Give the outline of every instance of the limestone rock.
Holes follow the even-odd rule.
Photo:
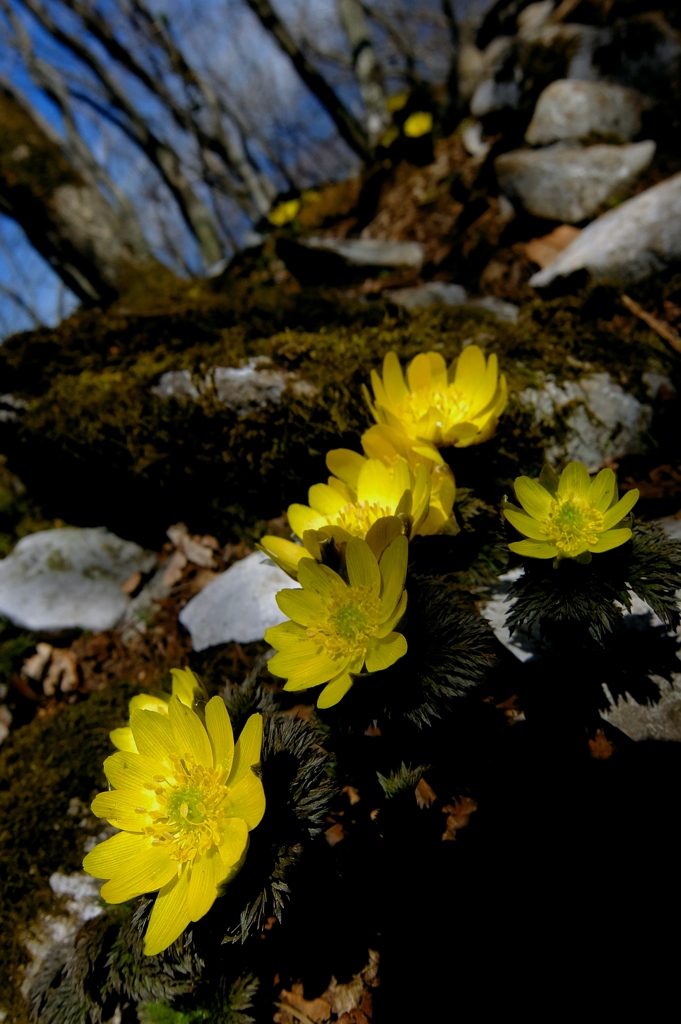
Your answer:
[[[268,359],[260,357],[251,357],[240,367],[214,367],[206,375],[204,380],[196,380],[188,370],[167,371],[150,390],[157,397],[167,400],[171,398],[181,401],[189,399],[196,400],[208,396],[219,404],[231,409],[239,415],[245,415],[269,404],[278,405],[287,384],[296,395],[314,395],[317,390],[311,383],[300,379],[296,374],[272,365]]]
[[[660,677],[650,677],[660,687],[660,700],[656,703],[639,704],[628,694],[618,697],[616,703],[609,694],[611,705],[607,711],[601,712],[601,716],[608,722],[618,728],[634,741],[647,740],[656,740],[681,742],[681,674],[673,673],[671,683]]]
[[[459,306],[467,301],[467,292],[461,285],[437,281],[433,281],[417,286],[384,291],[384,296],[392,301],[397,305],[409,308],[421,308],[430,306],[440,303],[450,306]]]
[[[509,323],[516,323],[519,316],[519,310],[517,306],[512,303],[501,299],[495,296],[485,296],[483,297],[469,300],[465,304],[467,308],[484,310],[492,314],[499,320]]]
[[[655,143],[650,140],[623,146],[595,145],[584,148],[567,147],[559,143],[538,151],[518,150],[499,156],[494,163],[501,189],[513,200],[517,201],[532,215],[569,223],[576,223],[594,216],[605,202],[615,197],[632,184],[649,165],[655,153]]]
[[[581,381],[565,381],[559,384],[548,375],[539,388],[527,388],[518,395],[519,404],[534,410],[536,422],[546,426],[548,442],[546,457],[551,462],[575,460],[584,462],[591,471],[596,471],[606,458],[615,458],[644,450],[644,435],[651,422],[652,412],[650,406],[640,403],[636,397],[628,393],[604,371],[584,377]],[[564,432],[557,429],[563,411],[570,407],[563,421]]]
[[[20,540],[10,555],[0,562],[0,613],[19,626],[38,632],[78,628],[100,631],[112,628],[126,611],[129,600],[120,587],[135,572],[148,573],[156,565],[156,556],[133,543],[121,539],[101,526],[97,528],[67,528],[37,532]]]
[[[585,140],[591,136],[610,137],[617,141],[626,142],[637,134],[641,126],[641,113],[645,104],[644,98],[638,92],[618,85],[601,82],[562,79],[553,82],[541,93],[525,137],[527,143],[534,146],[569,140]]]
[[[261,640],[267,628],[282,622],[287,618],[278,608],[275,598],[276,593],[283,588],[294,588],[299,585],[259,552],[254,552],[233,565],[191,599],[180,614],[179,620],[189,631],[195,652],[233,641],[244,643]]]
[[[626,287],[664,269],[668,265],[681,257],[681,172],[648,189],[600,217],[592,223],[545,268],[531,278],[530,283],[536,289],[548,288],[560,281],[564,283],[573,280],[579,285],[589,278],[595,282],[606,282]]]
[[[424,261],[424,249],[420,242],[412,241],[395,241],[365,238],[345,239],[313,236],[308,238],[294,239],[283,237],[277,240],[277,253],[292,274],[302,283],[313,285],[326,282],[345,283],[364,278],[383,269],[408,269],[419,270]]]

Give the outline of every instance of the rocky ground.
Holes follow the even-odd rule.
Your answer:
[[[640,488],[639,520],[659,521],[670,538],[681,539],[681,371],[681,136],[678,129],[681,38],[677,15],[624,6],[600,23],[583,3],[556,19],[553,3],[534,3],[503,25],[471,59],[468,116],[452,134],[416,140],[357,179],[327,186],[305,200],[295,221],[261,236],[216,280],[178,284],[174,294],[132,294],[109,309],[80,311],[63,324],[7,339],[0,352],[0,707],[1,1020],[23,1024],[44,965],[73,945],[81,928],[101,914],[96,885],[78,870],[84,853],[103,832],[89,810],[112,728],[124,723],[130,694],[166,683],[170,667],[189,663],[214,693],[235,688],[254,672],[273,695],[280,691],[265,667],[264,630],[281,619],[272,595],[287,579],[254,549],[264,532],[289,536],[284,509],[324,475],[324,453],[331,447],[355,447],[368,420],[359,388],[391,347],[404,359],[429,348],[451,358],[472,341],[497,354],[509,381],[510,403],[492,442],[456,453],[457,521],[471,556],[451,566],[452,586],[494,630],[496,667],[452,735],[456,761],[446,780],[423,771],[385,830],[398,834],[407,882],[395,891],[368,870],[384,864],[372,839],[363,877],[353,861],[374,824],[378,729],[357,740],[368,766],[336,796],[323,837],[336,870],[352,881],[315,903],[308,891],[282,940],[273,917],[258,940],[266,950],[256,1018],[278,1022],[400,1020],[401,1000],[414,1001],[427,1020],[432,993],[453,1007],[490,976],[512,990],[520,971],[543,967],[565,977],[571,958],[556,936],[570,932],[582,936],[572,954],[579,974],[595,959],[609,971],[666,918],[639,890],[677,849],[672,818],[678,811],[681,699],[675,637],[642,601],[630,610],[621,642],[639,653],[638,676],[624,674],[574,740],[572,689],[538,699],[544,663],[536,634],[508,634],[508,586],[518,574],[500,543],[499,504],[515,476],[572,459],[616,469],[622,488]],[[516,948],[516,927],[550,935],[559,964],[532,942],[526,964]],[[122,997],[103,1020],[137,1020],[137,1010]],[[309,720],[312,704],[287,702],[286,714]]]

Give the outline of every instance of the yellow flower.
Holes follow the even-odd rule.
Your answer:
[[[325,530],[337,540],[343,541],[355,537],[364,538],[372,525],[382,518],[396,516],[404,518],[410,539],[417,534],[428,513],[431,488],[430,474],[424,465],[419,465],[414,472],[405,459],[397,458],[392,465],[386,465],[379,459],[369,459],[347,449],[334,449],[327,454],[327,465],[332,474],[327,484],[320,483],[312,486],[308,493],[309,506],[293,503],[286,512],[292,531],[306,543],[305,534],[309,531]]]
[[[293,221],[299,212],[301,205],[300,199],[296,198],[277,204],[270,212],[267,219],[274,227],[281,227]]]
[[[400,458],[406,460],[414,473],[423,464],[431,476],[431,488],[428,514],[417,530],[419,534],[425,536],[441,532],[451,520],[456,492],[455,480],[451,469],[444,461],[438,450],[433,445],[413,440],[396,428],[383,424],[376,424],[362,434],[361,442],[365,453],[369,458],[378,459],[387,465],[392,465]]]
[[[403,128],[404,133],[407,137],[414,138],[422,137],[432,131],[433,123],[433,116],[431,112],[419,111],[411,114],[404,123]]]
[[[197,700],[201,699],[206,700],[207,696],[205,689],[191,670],[187,669],[172,669],[172,694],[178,697],[182,703],[188,707],[193,708]],[[166,715],[170,697],[162,691],[158,691],[154,694],[141,693],[134,696],[129,703],[130,716],[134,710],[150,710]],[[123,751],[137,752],[134,738],[130,726],[113,729],[109,735],[111,741],[116,748]]]
[[[638,490],[630,490],[619,501],[615,473],[609,469],[602,469],[592,481],[585,466],[579,462],[570,462],[558,478],[549,470],[543,472],[539,482],[523,476],[517,479],[514,484],[516,495],[525,512],[508,505],[504,510],[505,518],[528,539],[510,544],[510,549],[519,554],[537,558],[574,558],[587,553],[602,553],[626,543],[632,536],[631,528],[618,526],[631,510],[640,496]]]
[[[376,403],[372,402],[365,388],[365,396],[376,422],[393,426],[415,440],[428,441],[437,446],[450,445],[465,447],[482,442],[490,437],[507,402],[506,382],[504,376],[499,377],[496,355],[492,354],[486,361],[482,351],[474,344],[463,350],[456,363],[447,370],[444,358],[437,352],[420,353],[409,364],[405,381],[397,355],[391,351],[385,356],[382,379],[375,370],[370,374]]]
[[[104,762],[104,770],[113,789],[95,797],[91,810],[122,831],[94,848],[84,859],[83,868],[97,878],[106,879],[101,891],[102,898],[113,905],[158,890],[145,938],[144,950],[147,955],[157,954],[174,942],[192,921],[197,921],[209,911],[222,886],[234,877],[245,859],[251,829],[259,824],[266,808],[263,785],[254,771],[260,760],[262,737],[262,715],[255,714],[250,717],[235,745],[230,719],[222,698],[214,697],[205,706],[205,722],[177,696],[170,697],[165,715],[144,708],[132,711],[131,729],[138,752],[118,751]]]
[[[326,708],[338,703],[353,684],[353,679],[364,667],[370,673],[386,669],[406,653],[407,643],[403,634],[393,631],[406,611],[407,595],[404,589],[408,552],[408,540],[402,534],[391,541],[378,561],[367,542],[358,538],[349,539],[346,550],[347,582],[327,566],[306,558],[298,564],[298,579],[303,589],[285,589],[276,594],[279,608],[292,620],[266,630],[265,640],[278,651],[268,664],[272,673],[286,679],[285,690],[301,690],[326,684],[318,700],[318,707]]]
[[[405,90],[388,96],[386,103],[386,108],[390,113],[394,113],[402,109],[406,104],[409,98],[409,92]]]

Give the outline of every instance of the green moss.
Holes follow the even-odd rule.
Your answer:
[[[10,339],[0,351],[0,361],[31,405],[18,426],[8,431],[5,446],[48,513],[87,525],[99,522],[148,543],[158,542],[166,524],[180,520],[230,540],[263,532],[262,521],[279,515],[291,501],[302,499],[308,484],[325,477],[324,454],[331,447],[356,446],[368,420],[359,389],[390,348],[406,360],[423,349],[435,348],[451,359],[470,341],[498,353],[513,394],[538,381],[539,373],[574,378],[603,368],[616,375],[625,388],[645,399],[641,375],[652,365],[673,377],[672,355],[661,340],[619,306],[617,295],[604,289],[527,306],[517,324],[502,323],[480,311],[440,308],[395,313],[380,303],[366,307],[323,296],[253,285],[253,270],[248,281],[234,280],[225,294],[209,294],[203,286],[189,305],[188,294],[169,299],[166,311],[81,313],[56,329]],[[149,392],[164,371],[186,369],[201,380],[212,366],[237,366],[244,358],[261,354],[315,386],[317,395],[297,395],[288,389],[280,402],[240,417],[208,396],[198,401],[161,400]],[[493,444],[476,448],[474,461],[463,451],[451,455],[460,484],[471,487],[486,475],[493,503],[518,471],[534,471],[541,460],[541,434],[512,399]]]
[[[84,840],[101,826],[93,817],[91,828],[81,826],[83,808],[88,806],[95,792],[106,785],[101,765],[110,752],[109,730],[124,723],[127,716],[127,704],[136,688],[124,683],[119,683],[79,704],[63,707],[54,714],[36,718],[32,723],[12,732],[0,752],[0,905],[0,987],[3,1008],[9,1012],[12,1020],[23,1021],[23,1002],[16,991],[20,983],[19,968],[25,957],[21,941],[22,933],[39,912],[54,907],[54,897],[49,887],[49,877],[54,871],[73,872],[81,868]]]

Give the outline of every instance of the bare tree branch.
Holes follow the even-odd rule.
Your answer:
[[[335,0],[339,18],[348,40],[352,55],[353,68],[358,81],[365,110],[369,140],[372,147],[380,139],[390,121],[390,117],[386,104],[387,99],[382,68],[372,44],[370,31],[361,0]]]

